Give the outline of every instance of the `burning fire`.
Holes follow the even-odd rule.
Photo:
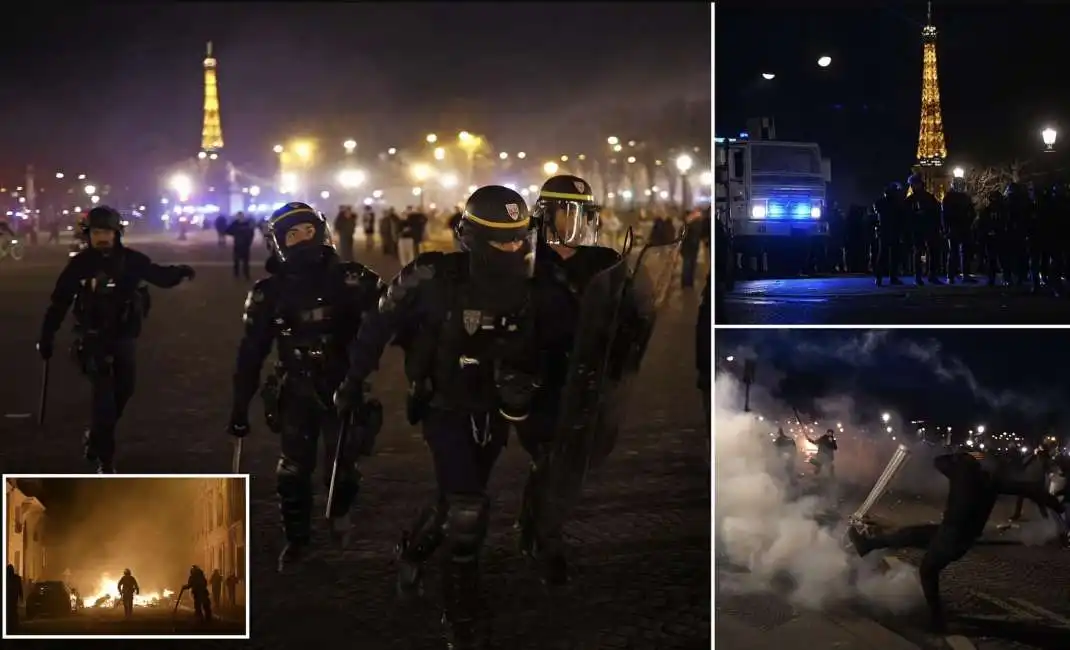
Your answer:
[[[84,607],[89,608],[93,607],[103,598],[107,599],[106,604],[110,605],[121,598],[117,586],[118,578],[113,578],[107,574],[103,574],[97,584],[96,593],[82,598]],[[165,589],[161,592],[142,592],[134,596],[134,606],[145,607],[156,605],[162,600],[171,598],[174,594],[172,590]]]

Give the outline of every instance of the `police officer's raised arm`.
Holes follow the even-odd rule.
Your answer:
[[[59,329],[79,290],[81,281],[85,275],[86,267],[88,258],[82,254],[70,259],[58,278],[50,299],[50,303],[46,311],[41,328],[38,344],[38,348],[43,358],[47,359],[51,357],[53,341],[56,333]]]
[[[193,279],[195,275],[193,268],[187,265],[162,265],[152,262],[148,256],[138,252],[130,251],[141,279],[148,283],[161,288],[171,288],[177,286],[186,278]]]
[[[257,281],[248,295],[243,316],[244,332],[239,347],[233,379],[233,402],[232,425],[247,425],[247,416],[249,405],[258,390],[261,370],[264,362],[271,350],[274,339],[274,331],[272,321],[274,310],[273,278],[268,277]]]

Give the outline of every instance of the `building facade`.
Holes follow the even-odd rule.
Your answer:
[[[217,568],[224,577],[235,575],[239,580],[236,596],[239,605],[244,605],[246,574],[245,519],[246,505],[245,480],[239,478],[201,479],[195,509],[197,525],[194,543],[196,552],[193,562],[202,568],[209,577]]]
[[[40,581],[45,579],[46,564],[45,541],[45,506],[36,498],[25,494],[19,487],[19,479],[5,479],[5,485],[7,509],[5,515],[5,524],[7,528],[7,545],[6,554],[7,564],[11,564],[24,581]]]

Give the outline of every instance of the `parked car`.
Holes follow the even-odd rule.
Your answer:
[[[74,601],[72,593],[62,581],[45,581],[35,583],[26,600],[26,615],[28,620],[42,616],[70,616],[74,610]]]

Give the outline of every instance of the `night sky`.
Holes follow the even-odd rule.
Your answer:
[[[998,420],[1011,425],[1049,426],[1070,424],[1070,382],[1064,370],[1070,365],[1070,330],[920,330],[871,332],[856,330],[717,330],[715,340],[718,358],[731,354],[758,359],[758,382],[776,382],[785,374],[800,374],[813,397],[845,395],[886,404],[910,418],[945,418],[956,421]]]
[[[205,42],[213,40],[218,61],[224,137],[231,162],[270,170],[273,143],[296,136],[313,136],[328,141],[356,137],[363,150],[378,151],[421,139],[428,131],[453,132],[466,129],[485,135],[502,150],[555,154],[606,141],[602,131],[629,125],[637,131],[664,119],[663,107],[673,101],[710,102],[710,9],[706,3],[622,3],[502,4],[454,3],[171,3],[72,4],[61,9],[30,4],[19,29],[8,30],[0,44],[0,182],[16,180],[29,162],[44,170],[80,170],[116,184],[145,182],[139,177],[196,154],[200,142]]]
[[[926,15],[925,2],[862,3],[852,10],[843,2],[823,8],[817,2],[792,10],[783,3],[756,3],[745,9],[740,2],[718,3],[716,17],[715,131],[719,135],[736,136],[749,116],[770,115],[776,118],[779,140],[817,140],[832,163],[834,196],[845,200],[862,191],[871,199],[888,180],[905,180],[914,161],[919,128],[922,56],[921,31]],[[1049,123],[1070,137],[1070,90],[1062,81],[1070,46],[1065,27],[1068,14],[1063,4],[937,2],[933,6],[934,20],[939,32],[937,50],[941,96],[949,162],[968,168],[1037,158],[1042,148],[1040,130]],[[834,58],[831,67],[820,70],[815,61],[824,53]],[[1060,153],[1044,157],[1043,164],[1066,164]],[[778,74],[771,83],[761,79],[764,71]]]

